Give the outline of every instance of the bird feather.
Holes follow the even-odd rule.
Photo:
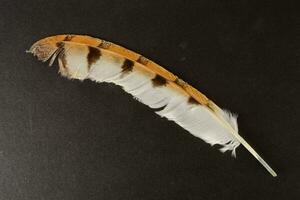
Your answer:
[[[70,79],[77,79],[81,80],[88,79],[98,82],[104,82],[113,83],[120,86],[127,92],[131,94],[134,98],[153,109],[159,115],[173,121],[185,129],[193,135],[212,145],[219,144],[221,152],[230,151],[235,157],[237,148],[241,143],[273,176],[277,176],[274,171],[238,133],[237,115],[233,114],[226,110],[220,108],[203,94],[193,87],[159,65],[141,55],[120,46],[107,41],[87,36],[77,35],[58,35],[42,39],[33,44],[28,52],[33,54],[40,60],[44,62],[50,59],[49,65],[52,65],[56,58],[58,58],[59,68],[60,74]]]

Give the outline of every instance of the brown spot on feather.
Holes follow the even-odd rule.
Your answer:
[[[66,35],[66,36],[63,41],[70,41],[76,36],[72,35]]]
[[[146,64],[150,61],[148,59],[143,56],[139,56],[139,59],[138,57],[137,62],[143,64],[144,65],[148,65]]]
[[[167,81],[165,78],[157,74],[152,80],[152,83],[154,87],[157,87],[166,85]]]
[[[102,41],[98,46],[99,48],[108,49],[111,45],[111,43],[107,41],[103,40]]]
[[[63,48],[64,46],[64,42],[57,42],[56,45],[58,48]]]
[[[96,62],[98,62],[96,61],[100,58],[101,54],[100,50],[99,49],[94,47],[88,46],[89,52],[87,56],[88,65],[88,69],[90,69],[91,65]]]
[[[196,99],[191,96],[190,96],[188,100],[188,103],[191,104],[197,105],[200,104]]]
[[[134,64],[134,62],[128,59],[125,59],[123,64],[122,67],[122,72],[127,73],[132,71]]]

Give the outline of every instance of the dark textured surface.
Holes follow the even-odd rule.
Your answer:
[[[299,108],[299,74],[300,28],[299,7],[292,3],[271,1],[264,3],[260,1],[189,1],[118,1],[111,0],[87,1],[22,1],[0,0],[0,113],[0,200],[60,200],[64,199],[138,200],[146,200],[251,199],[299,199]],[[278,178],[272,178],[242,146],[238,148],[237,159],[232,159],[228,153],[224,155],[174,124],[158,117],[150,109],[136,101],[115,85],[97,84],[90,81],[71,81],[57,75],[57,66],[50,68],[24,52],[35,41],[44,37],[62,33],[86,34],[105,39],[134,50],[159,63],[202,91],[221,106],[238,113],[240,132],[263,156],[279,174]]]

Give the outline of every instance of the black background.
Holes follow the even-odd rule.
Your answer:
[[[152,200],[242,199],[299,199],[299,118],[300,10],[294,3],[269,1],[217,1],[213,0],[199,1],[128,1],[100,0],[62,1],[58,0],[38,1],[23,1],[1,0],[0,5],[0,152],[0,200],[96,199],[107,200]],[[278,178],[272,178],[242,146],[238,148],[236,160],[227,153],[223,155],[216,149],[189,134],[174,123],[158,117],[147,107],[135,101],[117,86],[106,84],[96,84],[90,81],[70,81],[57,75],[57,66],[50,68],[24,52],[33,42],[44,37],[63,33],[86,34],[111,41],[136,51],[157,62],[199,89],[221,106],[239,114],[240,133],[254,146],[278,173]]]

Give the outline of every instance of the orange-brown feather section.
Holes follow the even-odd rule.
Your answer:
[[[169,85],[173,87],[179,89],[183,89],[187,93],[194,99],[202,105],[207,106],[211,109],[215,110],[213,102],[209,100],[206,96],[196,89],[190,85],[180,79],[175,75],[165,69],[159,65],[152,61],[147,59],[139,54],[118,45],[99,39],[88,36],[80,35],[58,35],[56,36],[48,37],[41,40],[35,43],[32,48],[36,46],[48,48],[48,52],[55,51],[52,49],[57,49],[56,45],[61,42],[78,43],[102,49],[106,51],[109,51],[120,56],[132,61],[134,61],[142,65],[146,68],[152,71],[167,81]],[[47,56],[45,56],[44,61]]]

